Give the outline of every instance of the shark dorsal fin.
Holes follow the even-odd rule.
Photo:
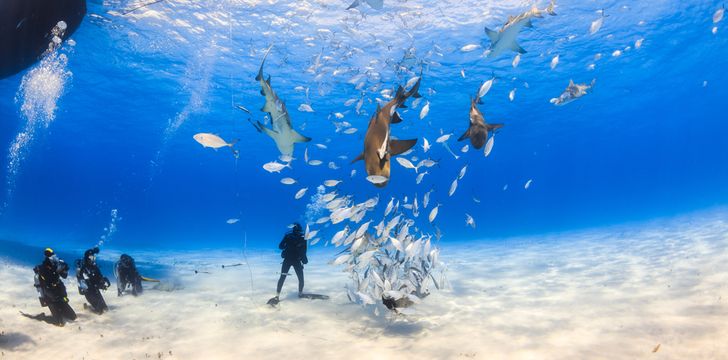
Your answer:
[[[569,85],[570,87],[575,85],[572,78],[571,80],[570,78]]]

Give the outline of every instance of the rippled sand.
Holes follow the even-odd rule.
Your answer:
[[[652,222],[538,237],[443,245],[442,257],[448,264],[449,291],[436,292],[417,307],[418,314],[405,320],[374,316],[371,310],[349,303],[343,290],[348,280],[346,274],[324,262],[334,258],[330,250],[313,249],[306,271],[306,291],[332,295],[329,301],[299,300],[295,295],[295,278],[287,280],[279,310],[264,304],[274,293],[280,259],[275,251],[248,254],[254,283],[246,265],[223,270],[218,265],[239,261],[241,252],[168,253],[155,256],[159,262],[171,266],[172,272],[166,283],[177,283],[184,287],[173,291],[148,290],[142,297],[116,297],[115,291],[105,294],[112,311],[99,317],[82,308],[83,298],[75,292],[75,283],[70,284],[72,304],[80,319],[61,328],[24,318],[17,312],[41,313],[32,283],[32,269],[3,260],[0,269],[0,349],[4,358],[111,359],[177,358],[182,359],[362,358],[366,359],[405,358],[557,359],[630,358],[715,359],[728,357],[728,306],[723,298],[728,288],[728,212],[720,210]],[[148,258],[146,254],[136,254],[137,259]],[[212,272],[194,274],[194,269]]]

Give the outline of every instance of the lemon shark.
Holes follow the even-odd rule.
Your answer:
[[[260,82],[261,88],[261,93],[265,98],[266,102],[261,111],[269,113],[271,121],[271,128],[267,127],[259,121],[253,124],[257,131],[267,134],[273,139],[278,149],[282,155],[291,156],[293,153],[295,143],[310,142],[311,138],[302,135],[292,128],[290,117],[285,104],[272,89],[269,75],[268,79],[264,79],[263,72],[265,61],[272,48],[269,48],[264,57],[255,80]]]
[[[366,172],[370,176],[382,176],[388,180],[386,181],[374,183],[375,186],[380,187],[386,186],[390,177],[391,157],[401,154],[407,151],[416,144],[417,139],[401,140],[392,139],[390,133],[390,125],[403,121],[397,111],[398,108],[405,108],[404,102],[410,97],[420,98],[418,91],[421,79],[419,79],[408,92],[401,86],[397,89],[395,97],[382,107],[378,106],[376,111],[370,120],[364,140],[364,150],[352,163],[364,159]]]
[[[481,111],[479,110],[477,105],[481,103],[480,99],[476,94],[476,98],[472,99],[469,115],[469,127],[465,133],[457,141],[462,141],[469,138],[473,147],[476,149],[481,149],[484,145],[490,132],[494,131],[504,126],[504,124],[488,124],[485,119]]]
[[[489,58],[495,58],[507,50],[511,50],[522,54],[527,52],[517,42],[517,37],[520,31],[525,27],[531,28],[533,26],[531,22],[531,18],[543,18],[543,13],[547,13],[551,15],[557,15],[554,11],[555,2],[553,0],[546,9],[540,10],[534,5],[531,9],[517,16],[511,16],[498,32],[485,27],[484,29],[491,42]]]

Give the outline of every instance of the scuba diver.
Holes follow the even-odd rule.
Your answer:
[[[306,255],[307,249],[307,244],[304,238],[303,229],[299,223],[294,223],[291,231],[286,234],[280,243],[278,248],[282,250],[281,256],[283,259],[281,270],[281,274],[277,284],[277,292],[276,296],[268,301],[269,305],[274,305],[278,303],[281,290],[289,270],[293,266],[298,280],[298,289],[299,297],[302,297],[304,284],[303,264],[307,264],[308,260]]]
[[[99,314],[109,309],[101,294],[100,290],[106,290],[110,285],[110,280],[102,275],[96,261],[96,256],[99,252],[99,248],[95,247],[85,251],[83,259],[76,260],[77,270],[76,275],[78,282],[79,293],[85,296],[91,306],[91,310]]]
[[[72,320],[76,320],[76,312],[70,307],[66,289],[62,279],[67,278],[69,267],[63,260],[59,259],[51,248],[47,248],[43,251],[45,256],[44,261],[33,269],[35,273],[35,283],[34,285],[39,293],[39,299],[42,307],[48,307],[52,315],[49,320],[44,313],[37,316],[27,316],[36,319],[43,320],[58,326],[64,326],[64,319]]]
[[[118,296],[121,296],[128,287],[131,287],[131,293],[135,296],[139,295],[143,292],[142,283],[143,278],[139,273],[137,269],[133,258],[126,254],[121,254],[119,261],[115,264],[114,271],[117,282]]]

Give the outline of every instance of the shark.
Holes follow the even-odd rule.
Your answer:
[[[261,89],[260,93],[264,96],[266,101],[261,111],[269,113],[271,121],[271,128],[267,127],[259,121],[252,123],[258,132],[263,132],[272,138],[281,154],[285,156],[292,156],[295,143],[302,143],[311,141],[311,138],[303,135],[294,130],[292,126],[290,117],[285,104],[277,95],[271,87],[270,74],[267,79],[264,79],[263,70],[266,59],[272,47],[267,50],[262,62],[255,80],[260,83]]]
[[[391,163],[391,158],[407,151],[417,144],[417,139],[399,140],[391,138],[390,129],[391,124],[401,123],[402,119],[397,111],[398,108],[405,108],[404,102],[411,97],[417,98],[421,97],[418,91],[421,79],[418,79],[409,91],[405,91],[403,87],[399,86],[393,99],[387,103],[382,108],[379,104],[375,113],[370,120],[364,140],[364,151],[351,162],[354,163],[360,160],[364,160],[366,172],[368,176],[381,176],[387,179],[386,181],[377,182],[373,182],[374,186],[381,187],[386,186],[390,177]]]
[[[552,16],[556,15],[554,8],[556,2],[552,0],[547,8],[543,10],[538,9],[535,5],[529,10],[517,16],[511,16],[498,32],[485,27],[484,30],[491,42],[488,58],[495,58],[507,50],[511,50],[522,54],[527,52],[517,42],[517,37],[521,30],[525,27],[529,28],[533,27],[531,19],[536,18],[543,18],[543,14],[547,13]]]
[[[488,124],[485,119],[481,111],[479,110],[477,105],[482,103],[481,99],[476,94],[476,97],[471,99],[471,105],[469,113],[469,126],[465,133],[457,141],[462,141],[469,138],[472,145],[475,149],[481,149],[484,145],[489,136],[489,132],[493,132],[498,129],[502,128],[505,125],[501,123],[495,124]]]
[[[561,106],[569,103],[587,94],[592,89],[595,84],[596,79],[593,79],[590,84],[575,84],[571,79],[569,84],[562,94],[557,98],[551,98],[549,102],[557,106]]]

